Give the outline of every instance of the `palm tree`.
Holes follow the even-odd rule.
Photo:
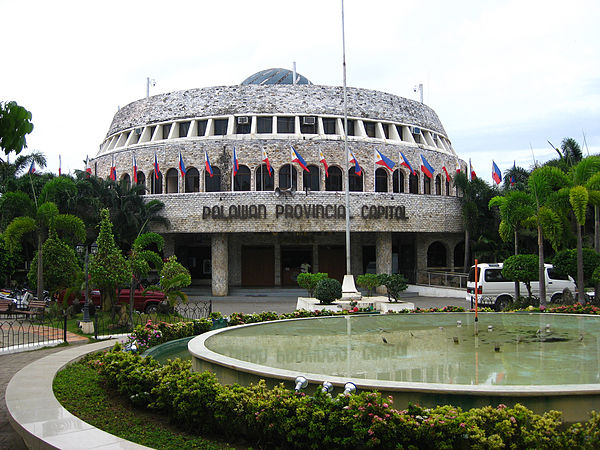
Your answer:
[[[582,238],[582,228],[585,224],[588,205],[592,204],[596,206],[600,205],[600,157],[596,156],[591,156],[582,160],[570,170],[569,174],[571,178],[570,183],[570,187],[564,188],[560,191],[564,196],[568,195],[570,205],[576,220],[577,236],[577,284],[580,304],[585,302],[584,291],[584,284]]]
[[[38,168],[45,168],[47,163],[44,154],[40,152],[33,152],[28,155],[20,155],[16,157],[15,161],[11,163],[8,157],[4,160],[0,159],[0,193],[4,193],[10,191],[17,190],[16,181],[17,177],[23,174],[30,166],[33,161]]]
[[[551,242],[552,246],[556,249],[559,245],[563,229],[563,223],[560,215],[556,208],[559,199],[558,192],[563,186],[568,185],[569,181],[567,177],[560,169],[550,166],[544,166],[534,170],[531,174],[528,180],[528,184],[535,203],[535,215],[525,222],[537,226],[538,242],[539,270],[540,306],[546,307],[546,292],[545,277],[544,254],[543,242],[545,238]]]
[[[514,190],[508,192],[503,196],[497,196],[491,199],[489,203],[489,208],[498,207],[499,209],[501,220],[499,227],[499,234],[503,241],[507,242],[514,238],[514,255],[518,255],[518,239],[519,231],[524,225],[528,218],[534,215],[535,209],[535,204],[534,200],[530,194],[523,191]],[[515,300],[518,300],[520,296],[520,285],[517,280],[515,283]]]
[[[75,241],[79,242],[83,241],[85,234],[85,228],[83,222],[77,217],[67,214],[60,214],[55,204],[51,202],[45,202],[35,209],[34,213],[30,215],[26,215],[14,218],[6,228],[3,236],[4,236],[8,249],[12,252],[19,248],[21,242],[25,236],[33,234],[37,247],[37,295],[38,299],[42,299],[44,290],[42,245],[48,236],[48,230],[51,228],[57,232],[72,237]]]

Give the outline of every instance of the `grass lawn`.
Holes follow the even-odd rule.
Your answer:
[[[105,390],[101,384],[97,372],[83,363],[76,363],[69,366],[57,374],[53,385],[55,396],[62,405],[73,414],[88,423],[107,432],[139,444],[158,449],[221,449],[232,448],[241,449],[246,447],[234,446],[182,432],[171,425],[164,416],[135,408],[116,394]]]

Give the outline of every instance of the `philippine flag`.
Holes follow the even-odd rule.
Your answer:
[[[325,171],[326,177],[328,177],[328,165],[325,158],[323,153],[321,149],[319,151],[320,162],[323,164]]]
[[[136,158],[134,153],[132,153],[132,163],[133,179],[136,184],[138,183],[138,179],[137,172],[138,172]]]
[[[384,155],[378,150],[376,150],[375,157],[375,164],[384,166],[385,167],[391,171],[392,171],[395,166],[394,162]]]
[[[451,179],[447,170],[445,166],[442,167],[444,174],[445,172],[446,180],[448,183],[449,181],[450,183]]]
[[[183,178],[184,178],[186,174],[187,171],[185,166],[181,152],[179,152],[179,167],[182,179]]]
[[[400,165],[404,166],[409,169],[410,172],[413,176],[415,173],[413,169],[405,155],[401,152],[400,153],[400,157],[401,161]]]
[[[349,157],[349,163],[354,164],[355,166],[355,174],[361,176],[362,174],[362,170],[357,160],[351,151],[350,150]]]
[[[34,160],[32,160],[29,168],[28,173],[31,174],[35,173],[36,169],[35,168],[35,164]]]
[[[471,181],[477,178],[476,173],[471,162],[471,159],[469,159],[469,163],[470,171]]]
[[[270,176],[272,176],[272,170],[267,153],[266,154],[266,150],[263,146],[262,153],[262,161],[266,164],[269,175]]]
[[[114,160],[114,155],[112,159],[112,164],[110,170],[109,177],[112,181],[116,181],[117,176],[116,175],[116,168]]]
[[[59,164],[58,173],[60,177],[62,175],[61,164],[61,156],[59,153]]]
[[[158,179],[159,178],[160,170],[158,161],[157,156],[157,155],[155,152],[154,159],[154,174],[156,179]]]
[[[461,172],[461,169],[460,164],[457,158],[456,163],[456,172],[457,174]]]
[[[513,164],[513,170],[510,177],[510,185],[511,187],[514,186],[515,182],[515,175],[514,175],[516,171],[516,161],[514,161]]]
[[[305,171],[310,172],[307,167],[305,161],[297,151],[291,145],[291,161],[294,162],[298,163]]]
[[[422,161],[421,169],[424,174],[431,179],[433,176],[434,172],[435,172],[433,168],[422,154],[421,156],[420,154]]]
[[[239,165],[236,153],[235,147],[233,147],[233,158],[232,162],[233,166],[233,176],[235,177],[239,169]]]
[[[85,171],[86,171],[88,177],[90,176],[92,172],[91,168],[89,164],[89,158],[86,154],[86,167]]]
[[[492,177],[495,182],[499,185],[501,183],[502,177],[501,172],[497,165],[496,165],[494,161],[492,161]]]
[[[205,152],[205,168],[206,172],[208,172],[211,178],[213,176],[213,172],[212,167],[210,163],[208,155],[206,149]]]

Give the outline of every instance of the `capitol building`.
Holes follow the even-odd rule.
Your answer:
[[[153,229],[165,237],[165,257],[174,254],[190,270],[194,284],[211,285],[213,295],[227,295],[230,287],[297,286],[296,277],[300,271],[325,272],[341,281],[346,270],[345,239],[346,179],[350,198],[351,271],[355,276],[365,273],[403,273],[412,283],[422,278],[428,269],[462,267],[464,240],[460,203],[452,178],[458,169],[466,171],[465,163],[459,159],[437,114],[429,107],[416,101],[373,90],[347,87],[347,128],[344,124],[344,88],[314,84],[305,77],[285,69],[270,69],[255,73],[237,85],[185,90],[143,98],[118,110],[96,156],[89,160],[93,175],[107,177],[114,166],[117,180],[146,185],[148,199],[159,199],[165,206],[162,212],[169,220],[170,226]],[[346,137],[352,161],[347,160],[344,143]]]

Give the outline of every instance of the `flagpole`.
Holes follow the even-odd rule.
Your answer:
[[[345,173],[345,180],[346,184],[345,195],[345,230],[346,252],[346,274],[344,278],[342,289],[342,297],[360,297],[360,293],[356,289],[351,271],[351,258],[350,235],[350,212],[349,189],[349,172],[348,167],[349,155],[347,135],[348,135],[348,122],[347,99],[346,67],[345,46],[344,8],[344,0],[341,0],[342,37],[343,57],[343,95],[344,117],[344,145],[346,166]]]
[[[232,151],[232,169],[231,174],[232,172],[231,179],[231,192],[234,192],[234,181],[235,163],[234,154]]]

